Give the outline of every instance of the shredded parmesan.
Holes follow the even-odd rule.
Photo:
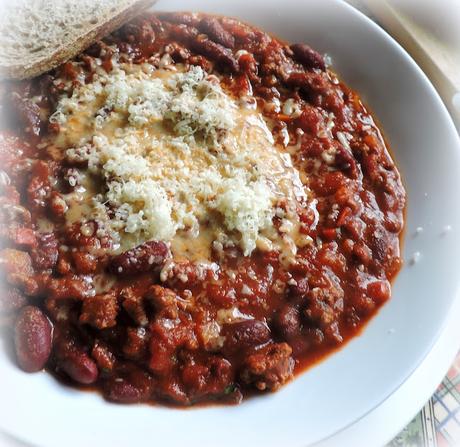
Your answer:
[[[116,69],[110,76],[101,77],[96,81],[75,90],[70,98],[62,97],[50,120],[61,125],[71,122],[71,116],[77,114],[83,105],[91,105],[97,102],[101,105],[95,114],[94,125],[95,130],[101,129],[110,119],[126,117],[129,124],[139,128],[163,120],[171,125],[176,133],[190,142],[197,136],[214,145],[221,135],[235,126],[235,118],[236,104],[223,92],[216,77],[208,76],[199,66],[192,66],[188,72],[177,73],[165,78],[158,77],[153,78],[141,72],[128,74],[123,69]]]
[[[60,125],[60,132],[54,144],[66,149],[68,160],[87,162],[88,167],[80,173],[85,193],[76,200],[72,193],[68,198],[68,222],[96,218],[123,250],[151,239],[170,241],[177,250],[194,252],[193,245],[186,241],[200,241],[209,250],[214,246],[238,246],[246,256],[265,241],[289,248],[295,255],[295,243],[285,243],[287,235],[293,238],[300,225],[296,210],[306,199],[304,188],[288,154],[281,154],[276,147],[266,122],[257,110],[245,108],[223,90],[217,77],[206,74],[199,66],[188,69],[176,65],[175,71],[161,68],[150,73],[119,65],[109,74],[99,74],[93,82],[76,88],[71,96],[63,95],[51,119]],[[282,202],[286,232],[282,237],[272,223]]]

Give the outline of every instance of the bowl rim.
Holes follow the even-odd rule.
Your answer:
[[[441,111],[442,115],[439,119],[444,122],[456,138],[457,149],[460,149],[460,139],[452,119],[447,110],[439,95],[426,75],[402,46],[377,24],[364,14],[348,3],[338,0],[329,0],[331,4],[338,5],[347,9],[357,16],[369,26],[371,27],[373,33],[377,33],[386,43],[391,45],[393,49],[398,51],[398,52],[416,73],[418,78],[424,83],[430,96],[430,100],[436,102],[436,106]],[[413,366],[409,373],[402,379],[402,381],[375,405],[357,419],[363,418],[388,399],[402,387],[422,363],[428,355],[439,338],[442,332],[448,323],[447,314],[443,320],[443,324],[439,327],[430,344],[426,346],[423,354]],[[460,279],[457,283],[457,291],[450,304],[450,311],[453,307],[455,302],[459,299],[460,285]],[[338,429],[323,439],[325,440],[352,425],[356,420]],[[328,357],[324,362],[329,362],[332,357]],[[299,381],[299,375],[293,382]],[[404,239],[408,238],[409,234],[406,234]],[[199,408],[191,411],[199,411]],[[290,383],[289,388],[294,384]],[[406,177],[402,174],[403,179]],[[343,352],[344,348],[339,351]],[[408,202],[411,200],[409,196]]]

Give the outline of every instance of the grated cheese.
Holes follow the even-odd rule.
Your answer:
[[[266,122],[257,110],[243,107],[223,90],[217,77],[207,74],[199,67],[191,67],[188,71],[178,64],[173,71],[161,68],[152,72],[119,65],[109,74],[99,74],[93,82],[76,88],[71,96],[63,95],[51,120],[60,124],[60,131],[54,144],[65,149],[69,160],[87,161],[88,168],[79,173],[86,193],[67,197],[69,208],[66,219],[70,222],[96,218],[100,226],[104,226],[123,251],[149,239],[172,241],[172,251],[185,257],[208,258],[214,242],[223,247],[238,246],[246,256],[256,248],[265,245],[280,249],[287,248],[294,256],[296,251],[293,241],[300,225],[296,209],[307,201],[304,188],[288,154],[281,154],[276,147]],[[272,223],[281,202],[286,231],[282,238]]]

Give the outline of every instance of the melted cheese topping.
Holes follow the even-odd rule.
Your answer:
[[[82,186],[66,198],[68,207],[67,222],[96,219],[100,228],[105,228],[117,244],[117,249],[122,252],[147,240],[171,241],[174,256],[195,260],[210,259],[210,249],[218,250],[236,245],[247,256],[256,248],[283,250],[294,256],[300,223],[296,211],[299,206],[305,206],[306,195],[297,170],[293,167],[289,154],[278,151],[266,122],[257,109],[228,95],[222,88],[217,77],[206,74],[200,67],[192,67],[187,71],[180,64],[172,69],[144,70],[137,65],[119,66],[109,74],[99,75],[93,82],[76,88],[71,97],[63,96],[50,120],[60,124],[60,131],[54,144],[66,150],[67,157],[74,161],[87,161],[89,167],[78,174]],[[274,216],[281,220],[281,225],[274,226]]]

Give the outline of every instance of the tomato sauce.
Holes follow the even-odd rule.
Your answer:
[[[238,404],[246,394],[276,390],[299,373],[339,348],[357,334],[391,295],[391,282],[401,267],[400,238],[404,224],[405,192],[399,174],[377,125],[356,92],[348,88],[327,65],[323,56],[304,44],[289,45],[258,29],[229,18],[187,13],[147,14],[131,22],[55,70],[30,81],[3,84],[1,94],[4,128],[1,133],[0,258],[5,284],[0,301],[4,321],[14,335],[19,366],[30,372],[46,368],[71,384],[95,387],[109,400],[122,403],[157,402],[185,405],[213,401]],[[308,192],[308,203],[297,210],[306,242],[297,248],[295,259],[286,261],[278,250],[256,250],[246,257],[236,246],[213,252],[211,262],[205,266],[186,259],[172,260],[167,242],[150,241],[122,253],[114,253],[112,240],[99,234],[97,221],[66,223],[65,195],[79,186],[74,174],[82,165],[66,159],[52,141],[60,131],[58,123],[48,121],[59,98],[81,85],[94,82],[97,65],[110,74],[115,53],[124,63],[159,65],[166,54],[171,64],[199,65],[205,72],[217,74],[224,88],[236,98],[253,96],[269,125],[279,151],[289,154]],[[281,220],[275,217],[275,226],[281,228]]]

